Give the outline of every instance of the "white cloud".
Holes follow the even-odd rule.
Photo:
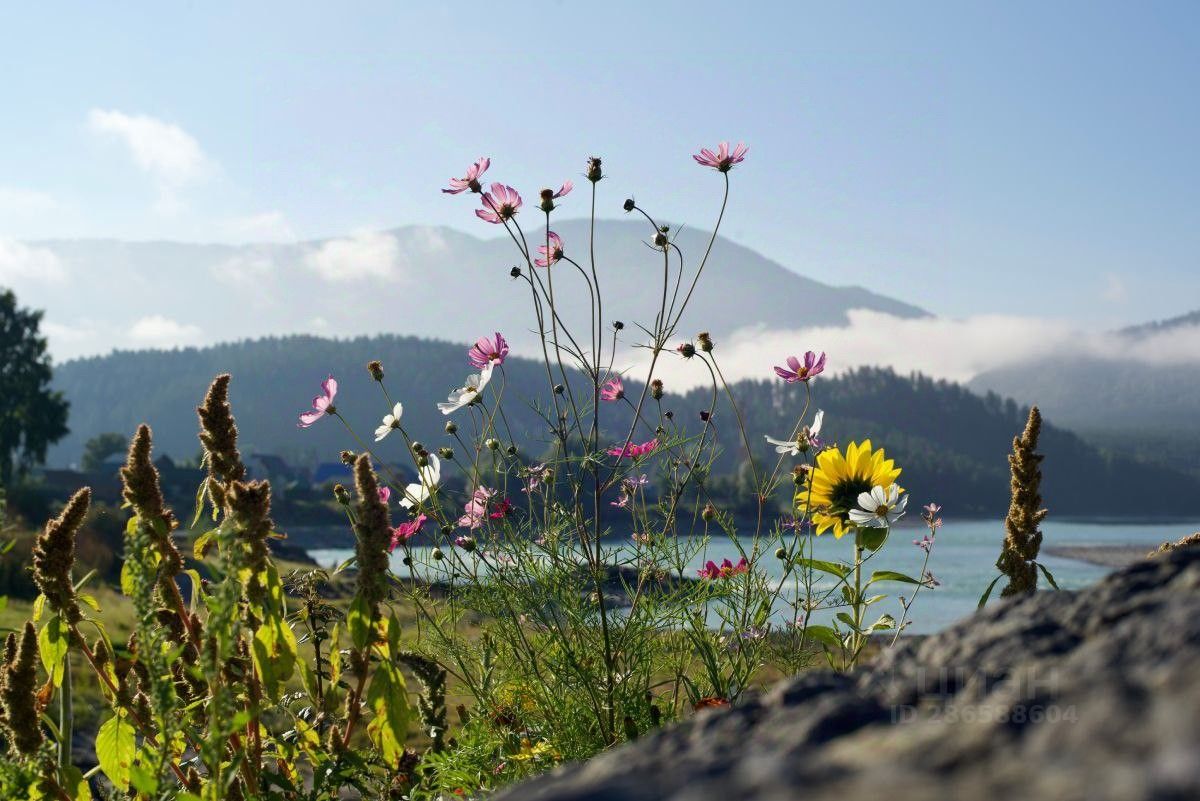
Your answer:
[[[360,231],[347,238],[330,240],[305,256],[304,261],[306,266],[328,281],[349,281],[363,278],[392,279],[400,277],[401,255],[399,244],[392,235],[373,231]]]
[[[228,238],[235,241],[252,243],[273,242],[291,242],[297,240],[297,235],[284,214],[277,210],[231,219],[222,226],[227,232]]]
[[[1107,273],[1104,277],[1104,283],[1101,293],[1101,297],[1106,301],[1110,303],[1123,303],[1128,299],[1129,295],[1128,289],[1122,278],[1114,273]]]
[[[12,240],[0,239],[0,282],[9,283],[26,280],[56,283],[66,281],[67,273],[61,260],[55,253],[46,248],[31,246]]]
[[[773,378],[772,367],[790,356],[809,350],[828,352],[830,373],[860,366],[888,366],[902,373],[918,371],[934,377],[964,382],[989,369],[1066,356],[1117,359],[1160,365],[1200,363],[1200,326],[1181,327],[1132,340],[1111,332],[1082,331],[1063,321],[1003,315],[984,315],[959,319],[941,318],[900,318],[879,312],[859,309],[850,311],[848,326],[803,328],[789,331],[745,328],[717,341],[717,356],[727,379]],[[702,365],[687,361],[669,352],[660,361],[659,375],[673,390],[703,385],[709,377]],[[646,356],[627,357],[644,366]]]
[[[154,347],[166,348],[196,343],[203,335],[202,329],[194,325],[181,323],[161,315],[151,315],[137,320],[130,329],[129,336],[134,343]]]
[[[97,134],[116,137],[125,145],[138,168],[167,185],[180,186],[201,180],[209,174],[213,166],[195,138],[178,126],[147,115],[132,115],[114,110],[92,109],[88,116],[88,127]]]
[[[272,275],[275,270],[275,265],[272,259],[265,254],[245,253],[235,255],[213,266],[211,270],[214,278],[223,283],[238,286],[250,286],[258,284]]]

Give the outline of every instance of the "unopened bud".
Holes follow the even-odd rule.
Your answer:
[[[494,438],[489,438],[484,442],[488,449],[495,451],[499,449],[501,443],[498,439]]]
[[[565,391],[564,385],[560,384],[556,384],[553,388],[554,393],[558,395],[562,395]]]
[[[339,483],[334,486],[333,490],[335,498],[340,505],[348,506],[350,502],[350,494],[346,488],[346,487]]]
[[[668,236],[660,231],[655,234],[653,241],[655,247],[661,248],[665,248],[669,241]]]
[[[623,329],[625,325],[622,321],[618,320],[613,322],[613,326],[614,330],[619,331]]]
[[[452,460],[454,457],[454,452],[452,448],[448,447],[441,447],[438,451],[439,457],[444,460]]]
[[[702,510],[702,519],[707,522],[710,522],[716,518],[717,512],[716,507],[709,501]]]
[[[709,332],[701,332],[696,336],[701,350],[707,353],[712,351],[714,347],[714,344],[710,336]]]
[[[793,470],[793,482],[798,486],[804,485],[807,481],[809,469],[809,466],[804,464],[799,464]]]
[[[671,410],[667,410],[664,414],[665,419],[669,421],[673,420],[674,416],[674,412]]]
[[[367,364],[368,371],[373,379],[378,382],[382,382],[384,378],[384,374],[381,362],[377,360],[373,360]]]
[[[506,449],[506,453],[510,456],[515,456],[518,451],[517,447],[514,445],[509,445]]]
[[[651,394],[653,398],[657,400],[663,398],[664,391],[663,382],[659,379],[654,379],[651,383]]]
[[[519,278],[522,274],[522,269],[518,266],[513,266],[510,270],[510,276],[513,278]]]
[[[544,212],[548,213],[556,207],[553,201],[554,191],[547,188],[540,191],[540,207]]]
[[[446,422],[445,426],[445,430],[447,434],[453,435],[457,432],[458,428],[457,424],[452,420]]]
[[[477,543],[473,537],[467,536],[460,536],[455,541],[456,545],[469,553],[475,551]]]
[[[690,342],[684,342],[677,346],[676,350],[685,358],[692,358],[696,352],[695,346]]]
[[[590,181],[594,183],[602,179],[601,158],[597,157],[590,157],[587,161],[586,177]]]
[[[414,453],[419,455],[425,452],[425,448],[423,444],[419,441],[413,441],[411,444],[411,449]]]
[[[444,559],[444,554],[440,548],[436,547],[431,552],[433,560],[440,561]]]
[[[787,556],[787,552],[785,548],[781,547],[775,550],[775,557],[781,561],[786,560]]]
[[[624,200],[623,208],[625,212],[630,212],[635,209],[636,205],[635,201],[631,198]]]

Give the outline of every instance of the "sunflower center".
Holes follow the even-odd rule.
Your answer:
[[[856,507],[858,496],[864,492],[868,492],[873,488],[870,479],[852,477],[843,479],[834,485],[830,493],[831,507],[835,510],[834,515],[844,520],[848,519],[848,511]]]

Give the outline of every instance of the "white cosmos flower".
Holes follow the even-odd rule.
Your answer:
[[[477,374],[473,374],[467,377],[465,385],[451,392],[446,402],[438,403],[438,408],[445,416],[464,407],[477,402],[481,399],[482,390],[490,380],[494,364],[490,362]]]
[[[894,484],[885,490],[882,486],[876,486],[869,492],[860,493],[857,500],[858,508],[849,510],[849,519],[858,526],[872,528],[888,528],[904,515],[908,496],[900,497],[900,487]]]
[[[433,488],[437,486],[440,480],[440,462],[437,456],[431,453],[427,455],[428,462],[426,466],[418,468],[418,482],[409,484],[405,489],[404,496],[399,502],[402,507],[409,508],[420,504],[430,497]]]
[[[394,430],[399,428],[399,424],[403,411],[403,407],[401,403],[397,402],[394,406],[392,412],[383,417],[381,425],[375,430],[375,441],[380,442]]]
[[[823,410],[818,410],[811,425],[802,429],[796,439],[788,441],[780,440],[768,436],[764,437],[768,443],[775,446],[776,453],[796,456],[818,441],[818,436],[823,424]]]

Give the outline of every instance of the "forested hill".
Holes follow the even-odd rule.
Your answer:
[[[358,447],[338,420],[325,420],[307,431],[296,428],[296,415],[307,407],[327,374],[336,375],[342,387],[336,405],[366,439],[388,406],[364,367],[371,358],[384,361],[387,387],[404,403],[406,429],[432,446],[444,443],[444,418],[434,406],[469,373],[463,345],[393,335],[344,340],[297,336],[172,351],[121,352],[67,363],[58,368],[55,381],[71,402],[70,435],[51,452],[51,465],[78,462],[84,441],[103,432],[129,433],[143,420],[154,427],[157,451],[181,460],[198,454],[195,409],[213,375],[229,371],[234,377],[231,394],[246,453],[273,453],[302,465],[335,460],[340,449]],[[815,404],[826,411],[826,439],[841,442],[868,437],[886,448],[904,468],[902,483],[921,504],[936,499],[958,514],[1001,514],[1007,505],[1008,479],[1006,456],[1024,421],[1025,410],[996,396],[980,397],[957,385],[878,369],[861,369],[836,378],[821,377],[812,384]],[[1200,495],[1200,481],[1172,470],[1102,455],[1071,433],[1047,424],[1043,434],[1046,502],[1057,514],[1152,517],[1193,514],[1192,499]],[[776,382],[743,382],[733,388],[743,407],[748,436],[761,458],[774,460],[762,436],[787,437],[803,405],[804,389]],[[527,456],[534,459],[546,449],[547,427],[528,403],[547,399],[548,381],[543,364],[511,357],[506,363],[505,414],[513,436]],[[719,404],[714,421],[725,452],[717,472],[736,475],[742,450],[733,411]],[[674,409],[676,420],[695,426],[712,393],[700,391],[664,398],[663,409]],[[602,425],[614,439],[625,434],[618,424],[628,419],[628,407],[606,405]],[[387,442],[383,456],[401,458],[399,442]]]

